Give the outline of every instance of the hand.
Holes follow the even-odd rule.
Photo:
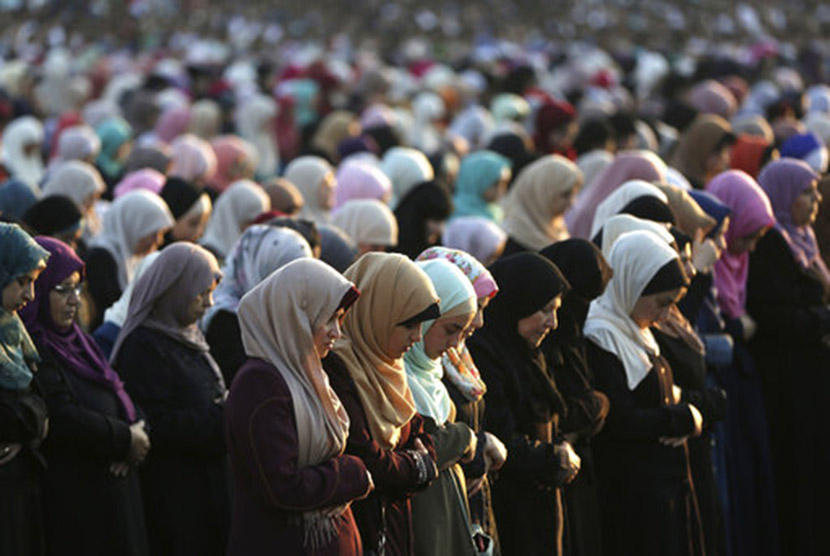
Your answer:
[[[753,318],[749,314],[745,314],[739,317],[744,333],[744,340],[748,341],[752,339],[757,331],[757,325]]]
[[[119,477],[125,477],[128,473],[130,469],[130,465],[126,462],[115,462],[110,465],[109,470],[114,476]]]
[[[130,450],[128,451],[127,461],[134,464],[139,464],[144,460],[151,447],[150,441],[144,429],[145,422],[141,420],[130,426],[131,440]]]
[[[713,239],[703,237],[702,230],[698,228],[692,247],[692,262],[695,269],[701,273],[708,273],[720,257],[721,253]]]
[[[468,498],[473,496],[480,491],[483,485],[484,476],[472,479],[468,478],[466,480],[466,489]]]
[[[702,415],[698,409],[692,404],[688,404],[688,407],[693,418],[694,424],[694,432],[689,436],[695,437],[699,437],[702,433],[703,419]]]
[[[416,438],[413,443],[413,448],[415,452],[425,455],[429,455],[428,451],[424,446],[420,438]]]
[[[500,469],[506,461],[507,455],[507,450],[503,443],[496,436],[489,432],[485,432],[485,444],[483,449],[483,453],[485,464],[485,472],[496,471]]]
[[[461,463],[469,463],[474,460],[477,449],[477,445],[478,439],[476,434],[470,429],[468,429],[470,433],[470,441],[468,445],[466,450],[460,459]]]
[[[560,470],[558,478],[560,483],[564,485],[573,481],[576,477],[580,469],[581,463],[581,459],[573,449],[570,443],[564,441],[555,445],[555,452],[559,458],[560,464]]]

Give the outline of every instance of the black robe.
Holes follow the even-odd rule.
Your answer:
[[[236,373],[247,360],[247,356],[245,352],[241,337],[241,331],[238,318],[235,313],[224,310],[218,310],[211,320],[205,333],[205,337],[210,347],[210,353],[220,368],[226,384],[230,387]]]
[[[127,556],[149,554],[138,471],[132,467],[125,477],[115,477],[109,470],[110,463],[126,461],[131,442],[129,424],[119,399],[112,389],[84,378],[64,368],[58,355],[50,349],[38,345],[42,360],[36,377],[45,395],[50,415],[49,434],[43,446],[48,465],[44,487],[44,496],[47,554],[78,554],[107,556],[115,554]]]
[[[687,446],[673,447],[662,445],[658,438],[687,436],[694,431],[693,417],[685,404],[675,405],[671,404],[672,388],[671,369],[662,357],[655,358],[653,367],[634,390],[629,389],[623,364],[616,355],[601,348],[589,340],[587,344],[588,363],[595,375],[597,388],[608,396],[611,408],[604,428],[596,437],[594,446],[602,515],[604,555],[609,556],[696,556],[704,554],[703,541],[689,465]]]
[[[826,397],[830,389],[828,366],[830,350],[821,338],[830,332],[830,308],[827,304],[828,297],[817,270],[804,268],[797,264],[789,246],[780,232],[773,228],[760,241],[751,257],[747,293],[747,310],[758,323],[758,331],[749,346],[763,387],[773,462],[775,471],[777,512],[781,537],[781,553],[805,555],[824,554],[830,541],[830,533],[821,517],[830,488],[827,470],[830,465],[830,444],[826,442],[830,420],[827,416]]]
[[[122,294],[122,290],[118,277],[119,273],[117,263],[110,252],[100,247],[93,247],[88,252],[85,260],[86,266],[86,284],[92,303],[90,314],[89,330],[94,330],[102,324],[105,311],[111,306],[118,301]]]
[[[207,359],[208,355],[193,349],[157,331],[141,326],[125,337],[115,364],[133,401],[145,411],[152,448],[140,470],[145,511],[152,555],[224,555],[229,527],[229,476],[224,439],[223,410],[223,392],[217,376]]]

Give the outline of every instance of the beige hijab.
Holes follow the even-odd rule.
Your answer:
[[[536,161],[521,171],[505,202],[505,217],[502,226],[509,236],[532,250],[539,250],[554,242],[563,240],[569,237],[563,214],[551,214],[551,207],[557,197],[580,187],[584,181],[581,170],[572,162],[560,155],[547,155]]]
[[[384,347],[395,326],[419,314],[439,300],[431,281],[424,271],[405,256],[397,254],[367,253],[345,271],[345,277],[353,282],[362,293],[361,298],[346,316],[344,322],[344,338],[336,343],[335,351],[345,363],[356,385],[373,439],[382,447],[389,449],[396,445],[400,435],[400,429],[416,414],[414,401],[407,383],[403,359],[392,359],[384,353]]]
[[[247,355],[268,361],[277,369],[289,387],[296,420],[299,446],[298,466],[316,465],[339,454],[344,450],[349,426],[348,414],[330,385],[314,346],[314,332],[334,315],[346,295],[353,287],[351,283],[326,264],[314,259],[298,259],[271,274],[250,291],[241,299],[238,312],[242,341]]]
[[[357,244],[395,246],[398,242],[398,224],[394,213],[383,203],[375,199],[357,199],[345,203],[333,216],[332,223],[343,231]]]
[[[731,127],[729,122],[718,116],[711,114],[698,116],[680,138],[672,159],[671,164],[698,187],[702,187],[705,183],[707,172],[706,164],[708,159],[714,152],[719,143],[727,134],[731,133]]]
[[[667,184],[655,184],[655,186],[665,194],[670,208],[677,221],[677,226],[680,230],[694,239],[699,228],[703,233],[704,236],[709,233],[716,223],[715,219],[708,215],[703,210],[687,191],[678,187]]]

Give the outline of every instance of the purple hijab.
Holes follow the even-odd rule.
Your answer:
[[[749,265],[749,253],[733,254],[728,248],[736,240],[756,232],[762,228],[774,226],[775,220],[769,199],[755,180],[748,174],[740,170],[730,170],[720,174],[710,181],[706,189],[731,210],[731,220],[725,236],[728,247],[714,266],[714,284],[717,290],[717,298],[722,311],[730,318],[738,318],[745,314],[746,288]]]
[[[768,164],[758,177],[758,182],[769,198],[776,220],[776,227],[788,243],[797,263],[805,269],[815,266],[823,276],[825,283],[830,283],[830,274],[820,254],[813,228],[809,225],[797,226],[792,221],[792,206],[797,197],[807,189],[819,177],[805,161],[789,158],[783,158]]]
[[[59,328],[51,318],[50,291],[76,271],[83,277],[85,267],[83,262],[68,245],[58,240],[44,236],[38,236],[35,241],[50,253],[46,267],[35,282],[35,299],[24,307],[20,314],[30,334],[39,346],[51,349],[67,370],[83,378],[98,384],[108,386],[118,398],[130,423],[135,422],[136,416],[135,408],[121,381],[94,340],[84,332],[75,321],[69,328]]]

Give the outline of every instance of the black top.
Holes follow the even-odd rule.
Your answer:
[[[207,341],[210,346],[210,353],[220,368],[226,384],[230,385],[236,373],[247,359],[241,337],[241,331],[237,314],[230,311],[218,310],[211,320],[205,335]]]
[[[119,272],[117,262],[108,250],[98,247],[93,247],[88,251],[86,259],[86,276],[87,288],[93,302],[93,306],[90,311],[92,319],[89,325],[90,330],[97,328],[103,321],[104,312],[118,300],[123,293],[118,278]]]

